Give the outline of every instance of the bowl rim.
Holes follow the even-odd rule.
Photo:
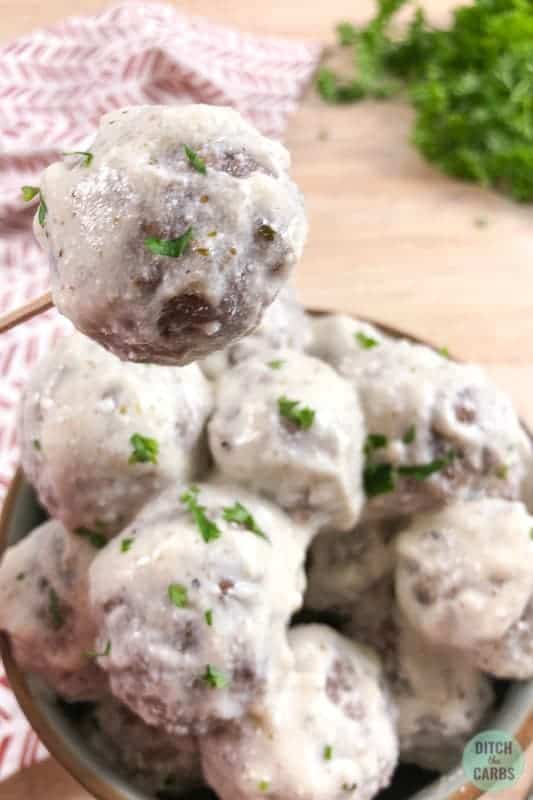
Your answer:
[[[34,697],[26,675],[15,662],[7,635],[0,631],[0,654],[10,686],[26,718],[50,754],[78,783],[98,800],[132,800],[132,795],[123,791],[82,761],[73,749],[69,748]],[[8,538],[9,530],[19,495],[27,483],[22,469],[19,465],[10,483],[0,511],[0,561],[9,545]],[[438,350],[438,346],[428,340],[370,318],[346,311],[332,311],[306,307],[306,312],[315,317],[334,314],[351,317],[374,326],[389,336],[405,339]],[[455,783],[461,771],[459,767],[442,775],[412,796],[412,800],[430,800],[432,793],[449,782]],[[446,800],[476,800],[484,793],[465,778],[464,782],[456,788],[439,796]],[[530,710],[513,734],[524,750],[533,742],[533,703]],[[533,438],[528,426],[520,420],[525,431]],[[453,361],[461,361],[455,355],[446,353]]]

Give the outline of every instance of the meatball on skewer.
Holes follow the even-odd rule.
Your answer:
[[[127,525],[144,503],[172,483],[196,477],[207,458],[204,430],[212,405],[212,389],[196,365],[168,368],[122,362],[85,336],[76,332],[62,340],[38,365],[24,391],[20,416],[21,462],[27,477],[35,487],[43,504],[52,516],[59,518],[70,530],[80,529],[108,538]]]
[[[205,778],[222,800],[258,800],[266,796],[272,800],[296,799],[301,800],[368,800],[388,784],[396,764],[398,750],[394,712],[385,688],[379,663],[370,651],[351,642],[325,626],[311,625],[293,628],[288,635],[296,666],[248,717],[206,737],[200,742]]]
[[[308,230],[301,195],[289,176],[290,156],[282,145],[266,138],[230,108],[201,105],[130,107],[105,115],[89,153],[68,155],[45,170],[40,187],[41,205],[33,229],[51,261],[53,299],[58,309],[82,331],[124,360],[184,365],[220,349],[252,331],[278,293],[301,254]]]
[[[228,479],[247,484],[269,496],[284,508],[316,516],[318,526],[332,525],[340,529],[350,528],[357,521],[363,504],[362,481],[362,446],[365,434],[358,398],[353,388],[327,365],[309,356],[289,350],[271,350],[240,363],[221,378],[217,385],[215,411],[209,423],[209,443],[218,468]]]
[[[201,484],[193,487],[171,488],[145,508],[138,518],[97,557],[90,571],[91,600],[99,627],[99,647],[110,641],[112,650],[102,666],[108,673],[113,694],[148,723],[178,735],[200,735],[221,722],[241,716],[279,672],[292,664],[284,630],[293,612],[301,606],[304,585],[303,562],[309,538],[308,530],[291,522],[288,516],[271,504],[233,485]]]
[[[105,676],[96,663],[95,641],[97,630],[91,614],[88,599],[88,569],[97,552],[95,545],[70,533],[59,522],[51,521],[40,526],[22,541],[7,550],[0,567],[0,629],[7,634],[15,658],[19,667],[40,677],[47,686],[68,700],[93,700],[105,693],[107,685]]]

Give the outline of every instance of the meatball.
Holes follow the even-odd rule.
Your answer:
[[[125,364],[83,335],[74,333],[59,342],[35,369],[24,392],[20,418],[20,434],[23,468],[30,482],[36,487],[40,500],[53,517],[59,518],[69,529],[83,528],[100,536],[109,537],[126,525],[146,501],[167,485],[194,477],[207,455],[204,433],[205,423],[212,407],[212,389],[196,365],[179,368],[166,368],[150,365]]]
[[[469,650],[477,643],[501,637],[523,612],[533,589],[533,542],[530,536],[533,521],[522,504],[493,498],[469,501],[454,501],[439,511],[420,515],[397,539],[397,555],[396,588],[399,605],[413,626],[426,638],[438,644]]]
[[[59,522],[50,521],[35,529],[31,534],[7,551],[0,567],[0,629],[8,636],[14,657],[21,668],[38,676],[54,691],[68,700],[87,700],[99,698],[106,690],[105,674],[97,667],[95,648],[96,628],[88,605],[88,569],[97,551],[90,543],[69,533]]]
[[[353,526],[358,519],[363,502],[361,474],[364,433],[362,416],[355,391],[327,365],[309,356],[287,350],[265,352],[238,365],[221,378],[217,385],[215,411],[209,423],[209,441],[214,458],[219,468],[229,479],[249,485],[275,499],[283,508],[315,513],[321,525],[330,524],[342,530]]]
[[[398,714],[397,726],[400,748],[400,760],[425,768],[445,772],[459,762],[465,744],[481,724],[494,699],[490,682],[461,655],[451,649],[433,646],[417,634],[397,610],[391,577],[387,576],[374,584],[355,599],[348,620],[343,626],[343,632],[353,640],[374,647],[382,659],[387,680]]]
[[[169,489],[145,508],[132,525],[97,557],[90,570],[90,596],[99,625],[99,647],[111,642],[111,651],[104,664],[114,695],[148,723],[162,728],[174,735],[201,734],[218,723],[241,716],[279,670],[285,670],[291,662],[284,629],[292,613],[301,605],[304,586],[303,562],[309,538],[307,529],[294,523],[281,510],[233,485],[213,484]]]
[[[105,115],[89,153],[66,156],[46,169],[41,180],[41,206],[33,228],[51,263],[52,292],[56,306],[83,332],[124,360],[184,365],[223,347],[252,331],[289,276],[303,249],[307,227],[301,194],[289,176],[290,156],[282,145],[265,138],[232,109],[202,105],[130,107]]]
[[[369,435],[365,449],[366,458],[364,484],[369,501],[366,510],[368,516],[395,516],[414,513],[436,507],[451,497],[478,493],[513,499],[517,498],[524,472],[524,454],[529,444],[509,398],[491,383],[480,368],[455,363],[426,347],[400,340],[383,342],[370,349],[345,358],[339,368],[342,375],[351,381],[359,393]]]
[[[213,353],[200,362],[200,366],[206,376],[212,380],[216,380],[233,365],[267,349],[287,348],[298,351],[304,351],[311,340],[311,322],[301,305],[297,302],[295,292],[292,287],[286,287],[280,291],[275,301],[266,310],[259,326],[248,336],[218,352]]]
[[[398,732],[400,743],[400,760],[429,769],[445,772],[458,765],[465,745],[482,724],[494,700],[490,681],[456,653],[450,650],[431,646],[398,617],[396,646],[393,659],[389,658],[387,669],[394,701],[398,710]]]
[[[258,800],[266,795],[271,800],[294,798],[301,800],[368,800],[388,784],[396,764],[398,748],[392,709],[378,662],[369,651],[349,641],[325,626],[312,625],[293,628],[289,637],[296,667],[286,675],[282,684],[273,688],[252,715],[201,740],[202,763],[207,781],[222,800]]]
[[[325,361],[337,369],[344,358],[349,355],[356,357],[376,347],[388,338],[374,326],[347,315],[339,314],[324,314],[312,319],[312,339],[309,349],[309,353]]]
[[[509,627],[503,636],[492,641],[482,642],[472,651],[467,653],[469,658],[478,668],[495,676],[501,678],[524,680],[533,678],[533,596],[531,596],[521,617]]]
[[[308,560],[308,582],[305,600],[306,607],[318,610],[340,610],[352,607],[357,597],[377,582],[392,572],[395,559],[394,544],[397,533],[408,525],[409,518],[396,518],[358,524],[352,531],[331,533],[327,531],[319,535],[312,544]]]
[[[184,793],[204,785],[197,741],[191,737],[172,737],[163,731],[147,725],[126,707],[110,698],[106,698],[104,702],[98,703],[84,721],[83,730],[90,748],[115,771],[119,772],[139,790],[151,796],[167,791]]]

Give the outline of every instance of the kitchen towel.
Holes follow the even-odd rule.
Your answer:
[[[91,17],[75,17],[17,39],[0,50],[0,313],[14,308],[48,289],[48,266],[32,237],[31,224],[35,203],[29,207],[21,200],[21,185],[38,185],[40,172],[63,151],[82,149],[89,143],[102,114],[124,105],[196,102],[233,106],[268,136],[282,137],[289,113],[293,111],[318,62],[320,47],[312,43],[250,35],[184,15],[170,5],[125,2]],[[0,346],[0,504],[17,463],[16,413],[20,392],[32,365],[69,326],[54,310],[2,336]],[[26,722],[11,693],[0,663],[0,782],[19,769],[45,757],[46,751]]]

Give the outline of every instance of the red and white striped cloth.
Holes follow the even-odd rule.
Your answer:
[[[48,286],[48,268],[31,235],[31,224],[34,208],[28,208],[21,199],[20,189],[23,184],[38,185],[40,171],[63,151],[83,148],[90,141],[100,116],[111,109],[130,104],[199,102],[233,106],[266,134],[279,138],[317,64],[320,50],[317,44],[249,35],[180,14],[171,6],[128,1],[90,17],[73,18],[21,38],[0,49],[0,314],[42,293]],[[15,419],[20,390],[32,365],[68,324],[53,310],[2,337],[0,349],[0,503],[17,462]],[[22,716],[0,666],[0,782],[20,768],[44,757],[46,752]]]

